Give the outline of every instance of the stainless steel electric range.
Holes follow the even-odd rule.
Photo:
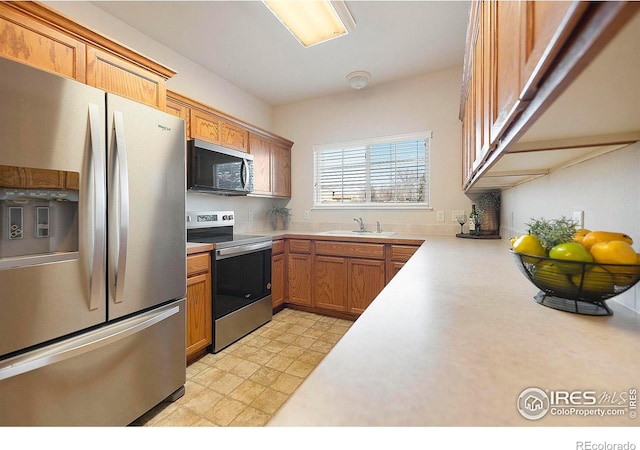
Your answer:
[[[234,234],[235,216],[234,211],[200,211],[187,213],[187,242],[215,244],[212,254],[212,277],[213,343],[211,351],[216,353],[272,319],[271,282],[271,266],[272,238],[267,236],[247,235]]]

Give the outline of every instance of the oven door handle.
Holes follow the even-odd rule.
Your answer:
[[[216,260],[227,258],[240,255],[259,251],[272,248],[272,240],[267,242],[258,243],[252,244],[248,244],[222,249],[216,249]]]

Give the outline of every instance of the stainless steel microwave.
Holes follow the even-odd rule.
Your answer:
[[[188,190],[224,195],[246,195],[253,191],[253,155],[196,139],[188,140],[187,153],[187,186]]]

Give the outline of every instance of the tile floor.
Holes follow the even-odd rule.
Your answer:
[[[353,322],[285,308],[273,316],[272,321],[218,353],[205,355],[187,367],[186,394],[174,403],[164,402],[135,421],[132,425],[153,427],[222,426],[264,426],[274,414],[350,327]]]

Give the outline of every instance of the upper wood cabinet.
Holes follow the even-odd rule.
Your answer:
[[[165,79],[117,56],[92,47],[87,47],[87,65],[86,84],[93,86],[162,110],[166,108],[166,86]]]
[[[229,122],[210,112],[196,109],[191,109],[190,116],[190,134],[191,138],[198,139],[246,152],[248,149],[248,131],[244,129],[240,126]]]
[[[2,2],[0,6],[0,56],[22,62],[43,70],[48,71],[74,79],[80,82],[85,82],[85,47],[84,43],[49,26],[44,22],[15,9],[13,5]]]
[[[253,195],[263,195],[275,197],[291,197],[291,146],[278,141],[266,138],[256,133],[249,133],[249,152],[254,156],[254,188]]]
[[[637,2],[521,1],[474,0],[471,4],[464,66],[460,118],[462,122],[463,165],[462,170],[463,187],[467,191],[510,187],[519,176],[541,176],[554,167],[541,168],[532,166],[533,158],[506,158],[510,162],[504,168],[497,164],[503,155],[540,150],[550,150],[550,144],[529,145],[520,149],[515,146],[527,131],[581,74],[640,8]],[[535,164],[542,160],[559,167],[575,157],[575,152],[565,152],[565,156],[540,154]],[[615,138],[605,138],[595,142],[579,141],[584,148],[619,141]],[[572,148],[566,141],[554,149]],[[584,135],[589,135],[589,129],[585,126]]]
[[[38,2],[0,2],[0,56],[16,60],[43,70],[50,71],[163,110],[166,103],[166,80],[176,74],[174,71],[60,14],[54,10]]]

